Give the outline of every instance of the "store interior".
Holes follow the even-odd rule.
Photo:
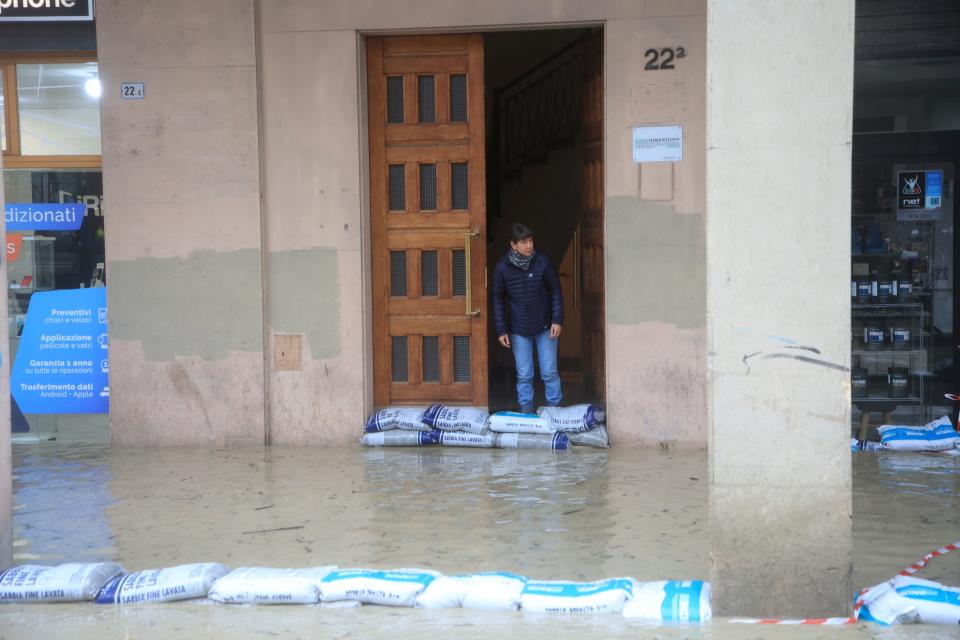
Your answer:
[[[919,425],[949,413],[956,422],[957,404],[944,396],[960,390],[960,371],[957,366],[958,292],[954,282],[960,256],[955,228],[960,207],[955,192],[960,161],[960,43],[943,37],[960,10],[945,11],[928,2],[926,10],[862,2],[858,4],[856,45],[851,206],[851,434],[858,439],[879,440],[876,427],[882,424]]]
[[[582,119],[584,45],[598,29],[550,29],[533,31],[503,31],[484,34],[485,62],[487,156],[487,262],[489,275],[509,247],[509,228],[513,222],[521,222],[535,231],[535,248],[551,261],[559,275],[564,297],[563,331],[558,347],[558,365],[566,402],[600,402],[593,383],[598,376],[584,356],[583,307],[580,288],[583,279],[582,230],[585,149],[586,141]],[[490,410],[516,410],[516,377],[512,353],[499,344],[491,325],[488,351]],[[545,404],[543,384],[538,375],[535,379],[535,404]]]

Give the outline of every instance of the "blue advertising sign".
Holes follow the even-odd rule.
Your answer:
[[[67,413],[108,413],[109,407],[107,313],[106,288],[98,288],[37,292],[32,296],[11,375],[11,392],[21,410],[28,414]]]
[[[35,230],[54,231],[78,231],[82,223],[86,209],[85,203],[6,203],[4,213],[7,231]]]
[[[927,209],[940,208],[942,201],[942,171],[926,171],[925,183],[926,191],[925,205]]]

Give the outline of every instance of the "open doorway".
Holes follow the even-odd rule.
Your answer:
[[[487,243],[488,287],[496,264],[509,246],[509,227],[514,222],[522,222],[535,231],[536,250],[546,255],[559,274],[564,300],[564,322],[558,350],[558,362],[565,404],[584,402],[605,403],[603,239],[602,102],[603,35],[601,28],[582,28],[484,33],[487,184]],[[488,342],[490,411],[517,409],[515,368],[512,353],[498,344],[496,331],[490,328]],[[535,405],[546,404],[539,368],[535,383]]]

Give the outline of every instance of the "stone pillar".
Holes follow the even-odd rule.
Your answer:
[[[849,612],[852,598],[851,475],[849,452],[849,293],[851,128],[853,81],[854,1],[828,0],[788,3],[765,0],[709,0],[707,18],[707,296],[709,372],[710,546],[715,615],[838,616]]]
[[[97,4],[98,57],[103,91],[101,104],[104,193],[108,215],[105,231],[110,328],[111,432],[113,444],[143,446],[189,445],[226,446],[264,443],[264,307],[254,0],[110,0]],[[144,82],[145,94],[142,100],[121,100],[121,82]]]
[[[9,381],[10,373],[8,312],[6,301],[0,304],[0,365],[2,373],[0,377],[0,570],[12,564],[12,469],[11,446],[10,395]],[[7,283],[7,262],[4,258],[0,263],[0,282]],[[2,156],[0,156],[0,204],[5,203],[4,188],[2,177]],[[5,238],[5,222],[0,219],[0,227]]]

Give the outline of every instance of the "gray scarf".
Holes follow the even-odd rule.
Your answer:
[[[534,256],[536,255],[535,252],[528,256],[524,256],[511,248],[509,255],[510,262],[516,267],[524,271],[528,270]]]

